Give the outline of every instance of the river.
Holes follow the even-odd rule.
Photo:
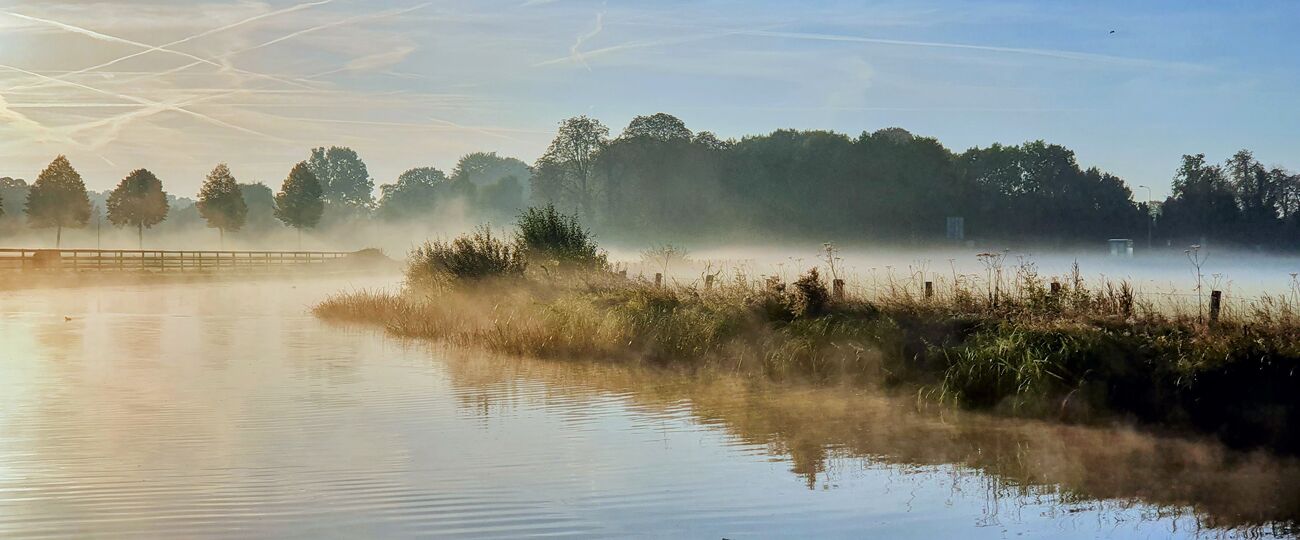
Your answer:
[[[691,377],[628,366],[507,358],[423,343],[403,342],[369,329],[333,326],[313,318],[308,308],[335,290],[394,286],[395,277],[315,280],[189,283],[0,292],[0,537],[195,538],[514,537],[518,536],[740,538],[798,537],[979,538],[1124,538],[1285,536],[1300,511],[1300,469],[1293,460],[1232,453],[1206,442],[1156,438],[1124,428],[1094,429],[1006,419],[921,407],[916,400],[840,388],[781,388],[723,376]]]

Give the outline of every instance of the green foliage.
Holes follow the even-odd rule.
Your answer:
[[[517,182],[527,183],[531,175],[527,164],[515,158],[498,156],[495,152],[475,152],[461,157],[453,171],[451,177],[452,181],[465,181],[481,187],[487,186],[499,182],[505,178],[513,176]]]
[[[490,278],[521,277],[527,265],[520,252],[508,243],[493,235],[489,227],[483,226],[471,234],[458,237],[450,242],[438,241],[428,242],[412,251],[407,271],[408,282],[418,286],[441,285],[456,281],[472,282]]]
[[[288,226],[299,229],[315,227],[320,220],[323,210],[322,189],[316,177],[312,172],[306,162],[299,162],[292,170],[282,185],[280,192],[276,194],[274,216]]]
[[[528,208],[519,214],[517,222],[518,230],[515,237],[515,245],[519,253],[530,261],[556,264],[563,268],[596,270],[608,267],[607,255],[599,249],[590,233],[580,223],[576,215],[561,214],[552,204],[541,208]]]
[[[584,116],[562,120],[557,134],[544,154],[539,158],[535,167],[532,184],[535,195],[540,200],[577,208],[586,219],[593,219],[596,207],[596,195],[599,188],[595,164],[597,157],[608,141],[609,129],[597,120]]]
[[[374,184],[366,165],[352,148],[331,146],[312,149],[310,157],[306,163],[320,184],[322,200],[330,206],[345,215],[365,214],[374,206],[373,192]]]
[[[239,185],[225,163],[217,165],[208,175],[199,192],[199,199],[196,204],[198,212],[206,221],[209,227],[217,228],[223,231],[238,231],[244,226],[247,217],[248,208]]]
[[[434,212],[438,203],[452,197],[454,193],[450,182],[442,171],[431,167],[421,167],[407,170],[400,175],[395,183],[380,185],[381,196],[376,213],[382,218],[388,220],[398,220],[425,217]]]
[[[138,169],[128,174],[109,195],[107,202],[107,217],[110,223],[118,227],[131,226],[137,228],[142,248],[143,229],[161,223],[167,216],[169,209],[167,194],[163,191],[161,181],[151,172],[145,169]]]
[[[260,182],[255,183],[238,185],[241,197],[245,202],[246,208],[245,229],[265,230],[275,224],[276,220],[274,214],[275,203],[273,190],[268,186]]]
[[[26,201],[25,210],[30,225],[39,228],[55,227],[61,239],[61,228],[68,227],[78,228],[85,225],[90,217],[91,205],[82,178],[63,155],[59,155],[47,168],[42,171],[29,190]]]
[[[515,175],[504,176],[494,183],[485,185],[478,189],[477,196],[477,207],[491,217],[512,216],[521,211],[525,204],[525,194],[523,186]]]
[[[681,120],[672,115],[664,113],[658,113],[648,116],[638,116],[634,117],[619,138],[628,139],[643,137],[660,141],[689,140],[694,136]]]

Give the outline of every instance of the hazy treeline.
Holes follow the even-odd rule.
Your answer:
[[[954,153],[934,138],[917,136],[897,127],[853,136],[831,132],[787,130],[723,141],[708,131],[694,132],[670,114],[636,116],[617,137],[598,120],[583,116],[563,120],[547,151],[531,166],[518,159],[480,151],[462,157],[449,174],[432,166],[413,167],[379,188],[358,153],[346,147],[318,147],[286,177],[277,192],[261,183],[241,184],[225,164],[215,167],[194,200],[165,192],[164,182],[145,169],[134,171],[113,190],[89,193],[68,160],[60,157],[33,182],[0,177],[0,233],[28,227],[64,229],[104,223],[136,229],[142,245],[145,229],[218,229],[220,233],[277,228],[351,230],[364,223],[505,223],[529,204],[551,204],[580,216],[585,224],[609,238],[638,242],[764,239],[923,242],[945,239],[947,217],[963,217],[966,238],[976,241],[1093,244],[1115,236],[1178,246],[1207,241],[1274,248],[1300,248],[1300,174],[1263,165],[1244,149],[1220,165],[1209,162],[1203,154],[1187,155],[1172,176],[1172,195],[1162,202],[1136,202],[1129,184],[1113,174],[1080,165],[1070,149],[1040,140],[1012,146],[998,144]]]
[[[218,164],[207,176],[194,200],[166,192],[163,181],[146,169],[135,169],[114,188],[102,192],[88,191],[82,178],[65,156],[59,156],[31,182],[8,177],[0,178],[0,234],[10,235],[28,228],[54,228],[57,246],[65,228],[112,226],[134,228],[143,247],[145,229],[156,228],[166,231],[191,231],[205,227],[216,229],[223,242],[226,232],[262,233],[284,227],[301,230],[322,228],[334,233],[367,222],[394,222],[429,219],[450,211],[496,221],[512,217],[525,203],[530,170],[523,161],[480,151],[461,158],[450,176],[433,167],[416,167],[401,174],[393,183],[380,185],[376,199],[374,182],[363,160],[350,147],[313,148],[310,157],[294,166],[276,192],[263,183],[239,183],[227,164]]]
[[[1155,242],[1179,245],[1204,240],[1276,247],[1298,247],[1300,227],[1300,175],[1277,168],[1267,169],[1244,150],[1221,166],[1206,163],[1203,155],[1187,156],[1173,176],[1173,195],[1162,203],[1135,202],[1131,189],[1121,178],[1093,167],[1082,168],[1070,149],[1040,140],[1012,146],[999,144],[953,153],[934,138],[917,136],[896,127],[852,137],[834,132],[784,130],[722,142],[708,132],[694,133],[670,114],[637,117],[615,138],[601,122],[583,116],[565,120],[549,149],[537,162],[533,181],[535,197],[581,214],[599,230],[624,235],[679,238],[729,234],[737,230],[772,237],[848,240],[924,241],[946,238],[946,217],[963,217],[967,239],[1064,243],[1095,242],[1116,237],[1146,239],[1149,225]]]

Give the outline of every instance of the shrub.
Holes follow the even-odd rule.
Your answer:
[[[795,317],[804,318],[816,317],[825,313],[830,300],[830,295],[825,285],[820,278],[817,268],[812,268],[794,282],[794,290],[790,298],[791,310]]]
[[[515,248],[525,259],[543,264],[555,264],[561,267],[583,269],[602,269],[608,266],[607,256],[597,246],[590,232],[583,228],[576,217],[559,213],[552,204],[541,208],[532,207],[525,210],[518,217]]]
[[[428,242],[413,251],[407,271],[408,281],[415,285],[437,285],[456,280],[465,281],[475,281],[489,278],[522,276],[526,266],[519,250],[492,235],[491,229],[485,226],[468,235],[459,237],[448,243],[441,241]]]

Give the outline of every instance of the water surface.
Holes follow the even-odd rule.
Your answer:
[[[1293,461],[1228,453],[1213,444],[1150,437],[1130,430],[1081,428],[917,409],[916,402],[841,389],[781,389],[721,376],[691,377],[631,367],[507,358],[393,339],[370,330],[331,326],[312,317],[307,309],[333,290],[391,285],[387,280],[335,279],[34,290],[0,293],[0,537],[513,537],[517,536],[746,538],[769,537],[1148,538],[1279,534],[1300,511],[1300,476]]]

